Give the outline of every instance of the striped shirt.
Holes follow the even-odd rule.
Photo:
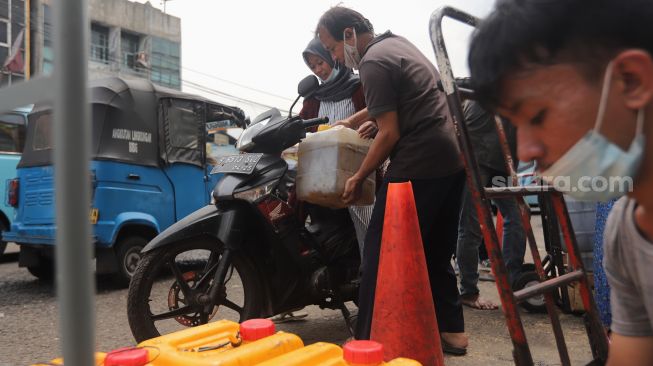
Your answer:
[[[352,115],[356,112],[353,102],[351,98],[347,98],[339,101],[321,101],[318,114],[319,117],[328,117],[330,125],[332,125],[336,122],[343,119],[347,118]]]

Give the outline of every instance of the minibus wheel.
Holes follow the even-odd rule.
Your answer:
[[[114,277],[114,282],[121,286],[127,287],[142,257],[142,250],[148,242],[148,240],[139,236],[128,236],[119,240],[116,246],[116,258],[118,265],[118,270]]]
[[[27,266],[28,271],[34,276],[40,280],[48,282],[53,281],[55,269],[54,268],[54,263],[53,259],[41,257],[39,265],[31,266]]]
[[[7,242],[3,240],[0,240],[0,257],[3,255],[6,249]],[[0,232],[3,232],[8,230],[7,225],[6,227],[5,223],[0,220]]]

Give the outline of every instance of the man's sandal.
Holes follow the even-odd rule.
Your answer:
[[[442,349],[443,352],[449,354],[456,356],[461,356],[466,355],[467,351],[467,348],[453,346],[444,340],[441,339],[441,343]]]
[[[271,318],[272,321],[276,323],[282,323],[302,320],[308,316],[308,313],[304,312],[300,313],[294,313],[291,311],[287,312],[285,312],[277,315]]]

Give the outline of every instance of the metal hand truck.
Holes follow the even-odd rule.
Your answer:
[[[563,196],[551,186],[536,186],[522,187],[518,185],[506,139],[500,119],[496,118],[496,126],[508,168],[512,176],[513,186],[505,187],[487,188],[481,185],[478,165],[469,138],[459,95],[466,94],[473,98],[473,90],[458,87],[453,76],[442,32],[442,21],[446,16],[476,28],[480,19],[450,7],[443,7],[432,14],[430,21],[430,35],[448,104],[451,113],[467,176],[467,183],[474,201],[484,240],[490,260],[505,317],[513,345],[513,358],[516,365],[534,365],[518,309],[517,304],[532,297],[543,295],[547,311],[550,318],[562,366],[571,365],[569,355],[556,309],[554,294],[561,290],[564,296],[566,286],[576,281],[580,284],[580,291],[583,303],[586,310],[585,323],[593,358],[589,365],[603,365],[607,359],[608,347],[607,338],[599,319],[580,255]],[[490,206],[490,199],[513,197],[519,202],[521,218],[540,283],[514,292],[511,287],[494,224]],[[550,279],[545,272],[532,231],[528,206],[524,201],[523,196],[537,194],[544,206],[552,208],[552,212],[543,212],[547,219],[546,238],[553,239],[549,224],[559,224],[567,247],[569,258],[569,271],[556,271]],[[548,257],[549,264],[563,269],[559,253]]]

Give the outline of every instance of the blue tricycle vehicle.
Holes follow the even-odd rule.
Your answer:
[[[3,186],[8,188],[16,174],[16,167],[20,158],[24,146],[27,117],[33,106],[28,107],[20,108],[6,114],[0,115],[0,181]],[[18,197],[8,197],[0,203],[0,232],[8,230],[15,216],[15,209],[12,202]],[[7,242],[0,239],[0,256],[5,252]]]
[[[92,147],[89,173],[92,194],[89,218],[93,227],[93,240],[95,244],[96,274],[111,274],[120,285],[128,283],[141,257],[141,249],[159,233],[180,219],[209,203],[210,193],[221,175],[210,175],[212,158],[206,153],[211,143],[209,131],[216,128],[243,127],[245,123],[244,113],[238,107],[231,107],[196,96],[157,86],[146,80],[125,80],[118,78],[109,78],[92,82],[90,92],[92,111]],[[49,105],[37,105],[29,115],[24,152],[17,167],[17,178],[10,182],[7,196],[17,210],[9,231],[3,234],[3,240],[14,242],[20,246],[19,266],[25,267],[39,279],[49,280],[53,277],[56,229],[55,214],[54,173],[52,162],[52,111]]]

